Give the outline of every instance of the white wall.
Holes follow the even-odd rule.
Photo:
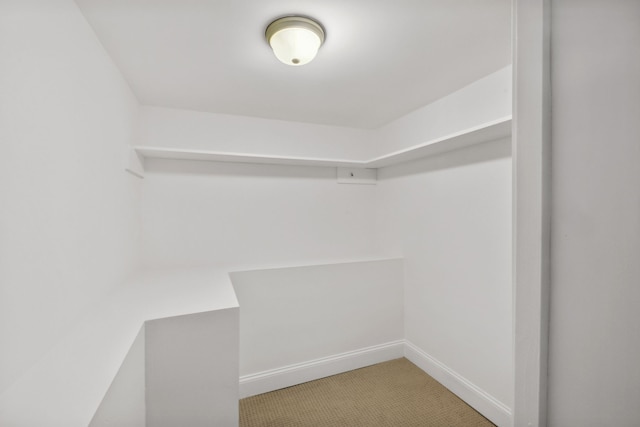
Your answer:
[[[134,265],[137,251],[136,179],[123,172],[123,149],[129,142],[138,106],[134,97],[72,0],[7,0],[0,3],[0,199],[0,375],[1,393],[45,352],[89,303],[97,300],[121,282]]]
[[[237,305],[224,308],[225,291],[214,275],[190,270],[186,272],[175,271],[158,276],[152,273],[140,278],[139,284],[149,281],[149,288],[143,291],[131,283],[130,290],[144,293],[119,302],[121,307],[130,305],[135,314],[143,318],[162,313],[175,315],[146,321],[142,326],[89,424],[90,427],[117,425],[122,427],[169,426],[186,423],[190,426],[238,425],[238,403],[239,325]],[[94,335],[102,333],[102,340],[108,344],[101,352],[113,351],[117,343],[109,341],[105,334],[119,337],[127,333],[121,328],[105,331],[93,327],[87,341],[94,339]],[[200,298],[200,308],[189,302],[191,309],[181,312],[180,306],[186,307],[185,302]],[[93,383],[89,382],[78,388],[86,392],[92,392]],[[126,318],[127,309],[111,307],[110,311],[116,310]],[[60,420],[60,425],[72,425],[71,417]],[[92,367],[86,366],[86,376],[96,375]],[[42,405],[34,405],[34,410],[43,411]],[[213,310],[207,310],[218,303],[222,306]],[[66,384],[57,384],[62,393]],[[232,294],[231,285],[227,278],[226,282]],[[52,424],[54,420],[48,419],[45,423]],[[217,287],[219,293],[211,292]],[[79,364],[88,362],[80,359]],[[199,281],[193,280],[199,275]],[[76,396],[76,405],[80,404]],[[175,288],[165,294],[171,287]]]
[[[52,427],[84,427],[89,425],[112,383],[145,321],[227,309],[237,309],[237,300],[227,273],[209,269],[186,269],[182,270],[147,271],[135,275],[116,291],[111,293],[92,306],[87,315],[82,317],[50,350],[0,397],[0,424],[15,427],[47,426]],[[235,322],[227,322],[224,326],[225,333],[234,336],[238,335],[237,317]],[[237,347],[225,348],[231,353],[237,354]]]
[[[403,317],[403,262],[399,259],[234,272],[231,277],[241,307],[240,326],[240,359],[241,395],[246,396],[261,393],[399,357],[403,354],[403,345],[399,342],[404,338]]]
[[[512,405],[511,218],[511,171],[510,140],[505,139],[482,144],[421,160],[379,170],[377,210],[381,252],[391,256],[400,255],[405,257],[405,337],[411,344],[508,408]]]
[[[560,0],[552,2],[552,147],[552,260],[549,365],[549,426],[637,426],[640,422],[640,262],[640,57],[640,2],[632,0],[597,1],[591,0]]]
[[[503,401],[501,371],[485,386],[486,378],[501,359],[500,346],[504,326],[492,329],[479,325],[469,313],[478,313],[488,325],[509,311],[499,304],[509,293],[490,298],[502,284],[503,270],[485,267],[502,259],[507,220],[498,227],[499,213],[489,201],[502,201],[503,193],[480,200],[473,197],[481,190],[506,192],[503,179],[508,162],[502,159],[478,164],[470,151],[444,157],[384,170],[379,187],[335,184],[335,169],[150,161],[142,202],[144,262],[148,267],[185,267],[205,265],[225,270],[363,259],[385,253],[406,254],[408,283],[406,331],[412,341]],[[123,148],[129,142],[139,105],[72,0],[7,0],[0,4],[0,138],[3,150],[0,162],[0,392],[4,391],[30,366],[40,358],[91,303],[98,301],[120,284],[136,264],[138,223],[135,209],[140,182],[123,171]],[[261,131],[240,124],[248,133],[234,136],[238,118],[183,117],[180,112],[146,109],[139,137],[150,145],[211,149],[243,147],[254,152],[270,146],[294,155],[337,155],[355,159],[368,153],[369,132],[318,126],[250,122]],[[488,226],[469,247],[449,240],[448,236]],[[404,174],[417,164],[440,165],[426,174]],[[377,247],[376,207],[384,206],[379,217],[384,238]],[[447,334],[435,330],[432,321],[454,321]],[[460,357],[457,351],[472,343],[477,358]],[[458,216],[460,206],[482,214],[479,219]],[[495,251],[483,251],[479,262],[474,251],[488,242]],[[439,208],[435,213],[424,205],[427,196]],[[472,260],[470,272],[453,267]],[[469,292],[476,302],[458,305]],[[496,286],[476,293],[476,283]],[[478,372],[476,364],[487,363],[487,372]],[[165,128],[171,115],[179,126]],[[437,185],[446,179],[448,196]],[[415,199],[424,184],[430,192]],[[443,304],[432,304],[434,294]],[[390,238],[392,228],[400,239]],[[422,243],[429,232],[429,246]],[[434,249],[443,245],[445,255]],[[458,318],[450,313],[466,313]]]
[[[292,122],[155,107],[142,106],[135,134],[135,145],[166,148],[184,149],[232,153],[355,161],[368,161],[377,157],[466,130],[479,127],[511,116],[511,81],[512,67],[506,66],[440,99],[377,129],[370,130]]]
[[[144,262],[150,268],[183,267],[206,265],[231,271],[401,256],[406,256],[405,335],[415,347],[441,363],[490,400],[489,405],[498,408],[500,422],[508,418],[512,403],[511,182],[510,140],[503,140],[479,145],[430,158],[379,170],[378,186],[336,185],[334,169],[158,160],[147,161],[142,203]],[[390,143],[377,149],[391,150],[460,129],[463,125],[473,126],[510,114],[510,68],[505,68],[443,100],[438,105],[380,131]],[[239,124],[226,120],[218,131],[210,118],[192,113],[146,109],[143,144],[205,149],[208,145],[231,149],[215,138],[231,130]],[[252,142],[280,144],[278,133],[265,132]],[[296,363],[283,357],[279,366]],[[262,370],[278,368],[275,361]]]
[[[511,116],[512,90],[512,67],[508,66],[480,79],[442,98],[412,112],[376,130],[375,137],[375,143],[370,148],[371,152],[377,156],[400,150],[435,139],[443,137],[468,129],[474,128],[496,120]]]
[[[142,107],[136,131],[136,145],[171,148],[226,152],[307,157],[324,157],[351,160],[364,158],[369,151],[373,134],[370,130],[248,117],[156,107]]]
[[[238,327],[238,307],[148,321],[145,326],[146,360],[146,417],[147,425],[155,427],[171,427],[181,425],[196,427],[221,426],[237,427],[239,418],[238,383],[239,338]]]
[[[365,185],[342,185],[336,183],[336,171],[332,168],[318,168],[157,160],[148,162],[141,205],[144,253],[144,260],[148,267],[184,267],[206,265],[229,271],[264,267],[302,265],[314,263],[363,259],[375,254],[375,219],[373,214],[376,187]]]
[[[146,427],[145,380],[145,329],[143,325],[125,358],[119,370],[88,427],[99,427],[116,425],[120,427]]]

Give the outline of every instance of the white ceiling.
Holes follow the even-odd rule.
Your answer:
[[[378,127],[460,88],[510,63],[510,0],[75,0],[129,83],[142,104],[221,113],[364,128]],[[327,38],[316,59],[304,67],[288,67],[276,60],[264,38],[265,27],[276,17],[297,13],[317,18],[326,29]]]

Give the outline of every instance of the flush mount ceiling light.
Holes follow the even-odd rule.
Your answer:
[[[293,66],[299,66],[307,63],[314,59],[320,46],[323,44],[325,36],[322,26],[317,22],[309,18],[298,16],[287,16],[274,21],[267,27],[265,35],[267,41],[272,48],[276,57],[285,64]]]

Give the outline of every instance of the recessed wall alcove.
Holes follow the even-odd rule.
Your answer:
[[[24,333],[2,335],[3,369],[0,379],[0,425],[100,426],[110,424],[139,426],[237,424],[237,399],[403,356],[411,360],[499,426],[511,426],[513,405],[512,256],[512,71],[508,54],[471,78],[461,70],[454,86],[413,107],[382,108],[391,120],[378,116],[352,118],[352,127],[326,114],[316,124],[296,116],[234,114],[232,101],[226,113],[150,101],[144,86],[130,88],[138,57],[121,57],[113,50],[118,40],[104,36],[99,2],[58,0],[35,11],[16,7],[8,26],[13,40],[26,40],[8,52],[22,59],[9,68],[16,79],[25,64],[39,76],[23,75],[26,86],[12,86],[6,92],[16,103],[35,98],[33,112],[21,111],[8,130],[10,139],[39,142],[12,146],[12,157],[30,156],[33,161],[12,175],[12,193],[38,194],[38,206],[17,198],[9,214],[18,227],[6,237],[22,250],[10,256],[6,277],[15,283],[29,271],[30,281],[56,284],[42,287],[35,303],[30,288],[12,288],[12,305],[2,312]],[[24,236],[42,243],[31,249],[19,243]],[[327,52],[337,48],[328,27]]]
[[[510,131],[511,69],[507,67],[381,129],[357,133],[338,128],[145,107],[128,167],[142,183],[140,210],[144,264],[152,271],[169,269],[179,272],[171,296],[180,291],[180,274],[190,277],[188,283],[196,283],[190,269],[205,265],[198,292],[188,291],[200,301],[212,286],[236,293],[240,314],[238,324],[230,317],[227,331],[238,330],[239,346],[238,373],[241,398],[402,356],[406,356],[500,426],[510,424],[512,399],[511,352],[511,146]],[[275,141],[260,152],[226,152],[224,141],[230,136],[250,147],[253,138]],[[288,154],[284,148],[288,138],[318,138],[320,144],[306,144],[316,152]],[[458,114],[438,127],[424,125],[453,103]],[[173,414],[170,405],[147,398],[147,419],[158,419],[154,407]],[[339,180],[340,170],[372,172],[363,180]],[[350,153],[330,142],[344,140],[353,146]],[[483,102],[484,109],[465,108]],[[495,96],[474,99],[488,92]],[[147,381],[156,376],[147,371]]]
[[[236,424],[239,397],[404,355],[500,426],[637,426],[640,419],[640,342],[638,338],[640,257],[638,182],[640,39],[638,1],[506,0],[301,0],[297,2],[244,0],[2,0],[0,8],[0,425],[26,427],[142,426]],[[327,36],[315,60],[303,67],[287,67],[275,58],[264,36],[267,25],[282,15],[305,12],[323,25]]]

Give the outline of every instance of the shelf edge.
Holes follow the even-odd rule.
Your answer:
[[[400,150],[366,160],[355,160],[303,157],[249,154],[245,153],[236,153],[143,146],[132,146],[131,150],[144,159],[190,160],[279,165],[290,165],[320,167],[378,168],[390,166],[408,161],[457,149],[476,144],[511,136],[511,115],[475,127],[441,137]]]

